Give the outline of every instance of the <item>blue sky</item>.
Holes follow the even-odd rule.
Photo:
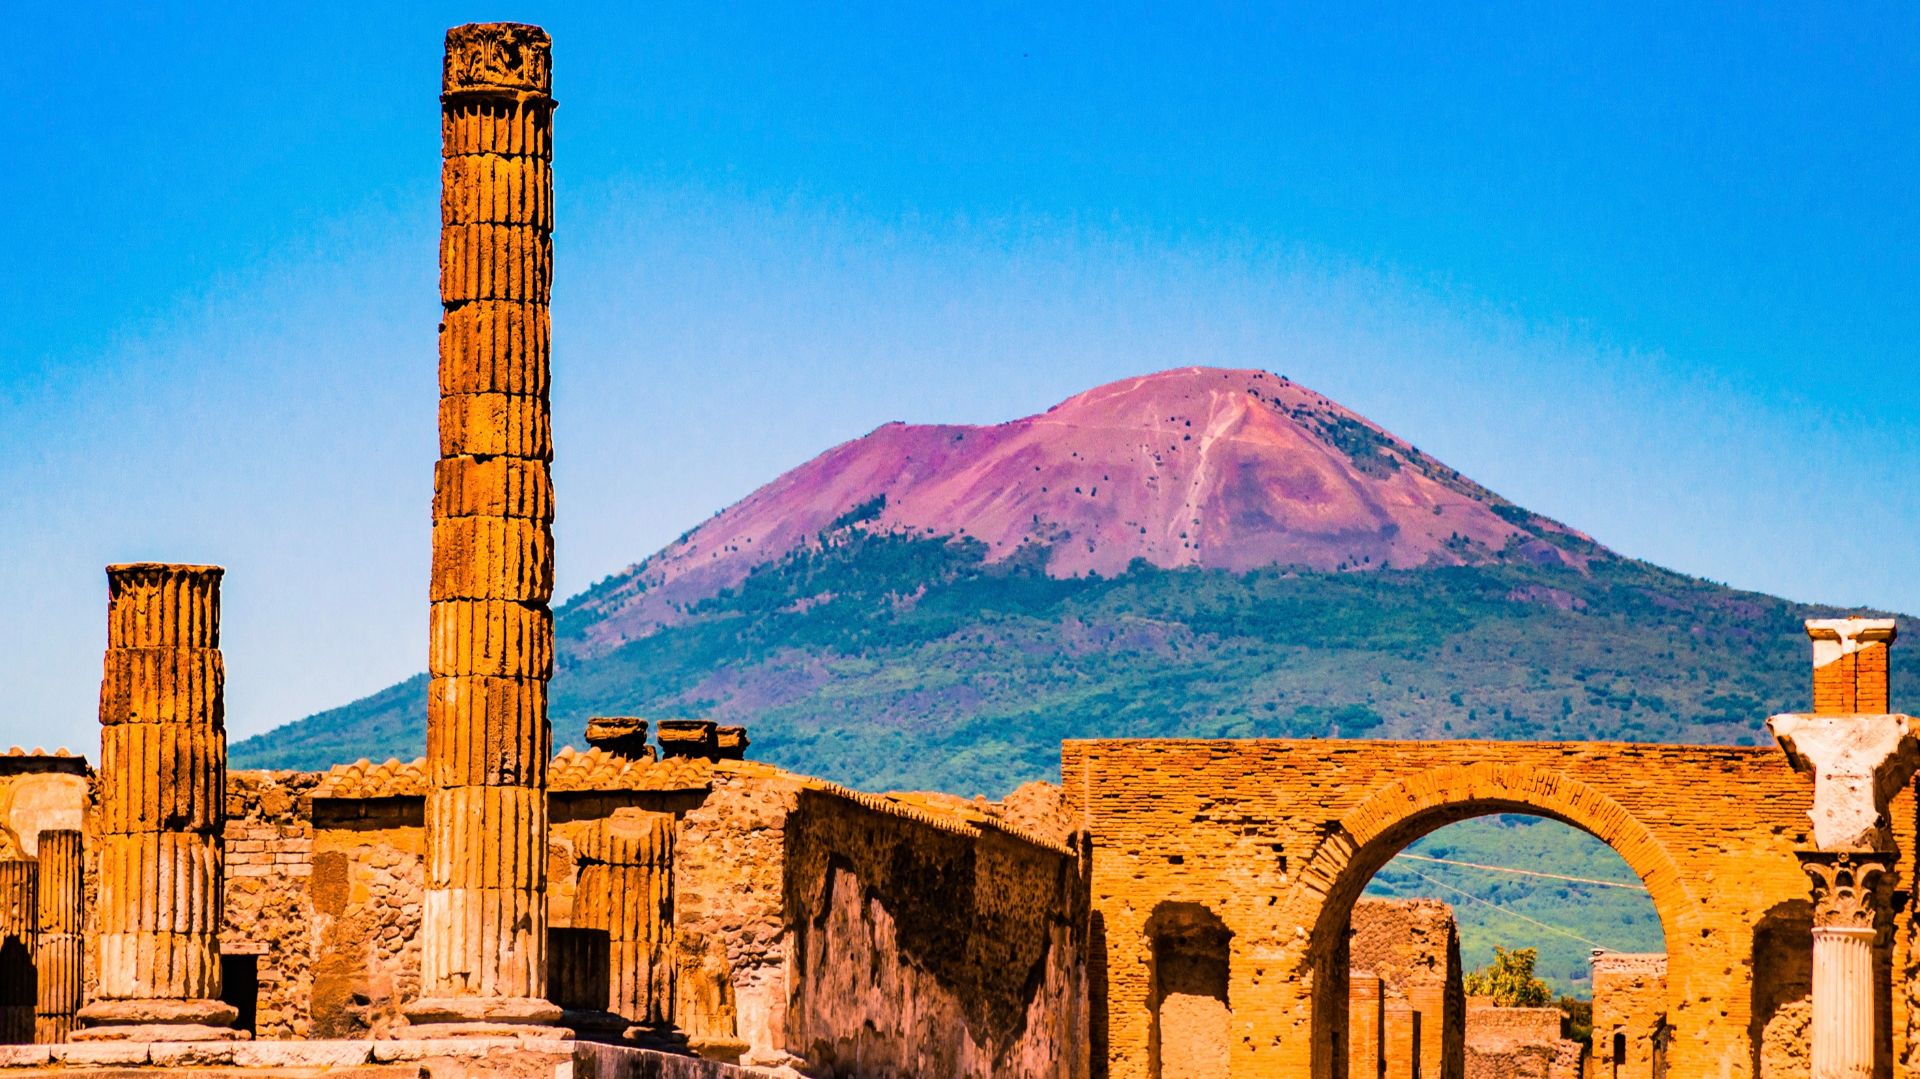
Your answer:
[[[1541,6],[869,5],[418,5],[18,7],[0,183],[12,273],[0,296],[0,551],[0,741],[93,747],[106,562],[150,557],[225,564],[230,728],[239,737],[379,688],[422,667],[433,424],[438,53],[445,26],[482,17],[542,22],[556,37],[558,269],[554,306],[561,591],[570,592],[630,562],[814,452],[892,419],[991,422],[1022,415],[1109,379],[1193,362],[1268,368],[1332,395],[1516,501],[1669,567],[1795,598],[1920,611],[1920,444],[1907,433],[1920,393],[1915,343],[1920,223],[1920,11],[1910,7]]]

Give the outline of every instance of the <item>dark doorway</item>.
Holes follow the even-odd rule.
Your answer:
[[[221,1000],[238,1010],[235,1028],[256,1034],[258,992],[259,988],[258,969],[258,957],[254,955],[222,955],[220,960],[222,980]]]

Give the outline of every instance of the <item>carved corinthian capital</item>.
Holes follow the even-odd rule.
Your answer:
[[[1803,851],[1797,853],[1803,869],[1812,881],[1813,924],[1816,929],[1875,929],[1880,923],[1879,915],[1882,904],[1880,885],[1890,872],[1895,855],[1891,852],[1825,852]]]
[[[442,90],[449,93],[493,92],[547,94],[551,91],[551,42],[546,32],[538,26],[513,23],[483,23],[458,26],[447,31]]]

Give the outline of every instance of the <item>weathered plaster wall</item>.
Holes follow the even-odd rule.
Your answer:
[[[974,836],[869,808],[835,794],[803,790],[785,834],[787,920],[796,933],[788,1045],[826,1075],[1069,1077],[1085,1074],[1075,1059],[1080,1042],[1079,884],[1072,859],[986,827]]]

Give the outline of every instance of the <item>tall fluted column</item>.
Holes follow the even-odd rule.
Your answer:
[[[1880,927],[1879,883],[1888,875],[1895,855],[1881,852],[1834,853],[1804,852],[1799,857],[1812,882],[1814,902],[1813,953],[1812,1079],[1871,1079],[1874,1073],[1877,1010],[1874,995],[1874,950]]]
[[[108,567],[109,625],[101,694],[102,745],[99,812],[98,977],[97,998],[80,1010],[74,1040],[116,1039],[166,1041],[245,1037],[230,1027],[237,1010],[222,1002],[218,940],[222,917],[222,870],[226,750],[223,708],[224,672],[218,637],[220,567],[142,563]]]
[[[549,38],[537,26],[497,23],[460,25],[447,33],[442,100],[443,164],[440,367],[440,458],[435,474],[428,711],[427,878],[423,923],[423,994],[407,1014],[443,1034],[500,1032],[504,1025],[557,1023],[561,1010],[545,998],[548,719],[545,688],[552,669],[552,516],[548,306],[551,272],[551,79]]]
[[[39,931],[36,948],[37,994],[34,1041],[41,1043],[66,1042],[74,1026],[74,1015],[83,1002],[84,983],[83,970],[84,870],[82,832],[71,830],[42,831],[38,838],[39,885],[38,890]]]
[[[0,848],[6,848],[0,857],[0,1044],[27,1044],[33,1041],[35,994],[34,952],[38,928],[37,903],[37,863],[22,854],[10,836],[0,836]]]

